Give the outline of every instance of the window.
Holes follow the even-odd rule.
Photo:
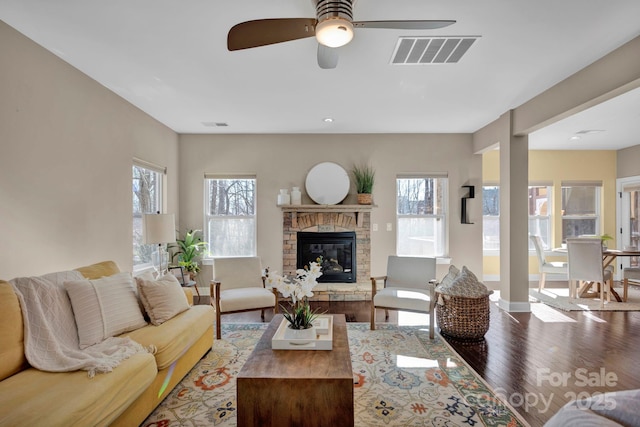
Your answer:
[[[252,177],[223,177],[205,176],[205,218],[206,222],[205,229],[205,239],[209,245],[210,256],[219,257],[230,256],[256,256],[256,179]]]
[[[551,244],[551,217],[552,213],[551,198],[552,186],[542,185],[528,186],[529,216],[529,234],[541,236],[545,248],[550,248]],[[499,187],[494,185],[485,185],[483,189],[483,250],[488,251],[498,251],[500,248],[499,238],[500,228],[500,200]],[[533,244],[529,242],[530,246],[529,249],[534,251]]]
[[[500,195],[498,186],[483,186],[482,200],[483,212],[483,250],[490,251],[498,251],[500,248],[500,219],[499,215],[500,211]]]
[[[448,178],[444,176],[425,176],[421,177],[403,177],[397,179],[397,254],[408,256],[422,256],[429,257],[446,255],[447,247],[447,228],[446,224],[448,200],[447,192],[448,188]]]
[[[552,200],[551,196],[552,192],[552,186],[540,185],[538,186],[529,186],[528,193],[528,202],[529,222],[528,226],[530,235],[537,235],[541,237],[544,249],[550,249],[552,244],[551,226]],[[533,243],[529,240],[529,250],[535,250]]]
[[[134,269],[138,270],[147,266],[151,266],[152,262],[151,255],[155,249],[154,245],[148,245],[143,243],[143,214],[154,213],[159,213],[162,209],[163,179],[164,169],[141,161],[136,160],[133,165],[132,176],[133,216],[133,263]]]
[[[565,243],[567,238],[577,237],[581,235],[595,235],[599,234],[600,211],[600,197],[601,183],[568,183],[562,182],[562,242]]]

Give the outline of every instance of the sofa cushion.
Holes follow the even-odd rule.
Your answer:
[[[150,325],[121,335],[127,336],[146,347],[153,345],[157,348],[155,355],[157,366],[160,371],[169,366],[181,356],[214,323],[214,309],[209,305],[196,305],[158,326]]]
[[[140,299],[149,318],[152,324],[157,326],[163,323],[189,308],[189,304],[180,284],[175,276],[171,274],[167,274],[157,280],[147,280],[141,277],[136,277],[137,288]]]
[[[147,322],[143,318],[134,290],[133,279],[129,273],[118,273],[114,275],[93,280],[69,281],[64,284],[70,298],[77,326],[79,339],[79,345],[81,349],[101,342],[105,339],[131,330],[146,326]]]
[[[8,282],[0,281],[0,381],[26,368],[28,364],[24,355],[24,343],[23,320],[18,299],[12,287]]]
[[[45,372],[30,368],[0,382],[0,425],[13,426],[83,426],[108,425],[134,401],[155,379],[157,372],[153,356],[147,352],[132,356],[123,362],[110,373],[98,374],[90,379],[86,371],[78,371],[62,373]]]

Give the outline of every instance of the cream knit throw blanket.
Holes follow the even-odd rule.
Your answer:
[[[42,371],[61,372],[86,370],[91,378],[97,373],[110,372],[124,360],[134,354],[148,352],[143,346],[128,338],[109,338],[102,342],[82,350],[79,347],[79,339],[75,320],[70,300],[64,287],[65,281],[86,279],[78,271],[66,271],[35,277],[16,278],[10,281],[17,293],[21,306],[24,322],[25,355],[30,365]]]

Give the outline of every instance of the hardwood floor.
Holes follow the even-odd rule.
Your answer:
[[[531,426],[541,426],[566,403],[576,398],[592,396],[604,392],[640,388],[640,366],[638,362],[638,352],[640,348],[640,312],[566,312],[557,310],[542,304],[532,304],[532,313],[507,313],[492,303],[490,327],[483,341],[470,344],[447,340],[457,353],[491,386],[505,397]],[[331,313],[345,313],[349,322],[370,322],[370,305],[369,301],[316,303],[316,306]],[[223,316],[223,322],[260,322],[260,312],[250,312]],[[398,323],[397,312],[390,312],[389,322]],[[383,312],[378,310],[377,321],[384,321]],[[199,303],[208,303],[208,297],[200,297]],[[266,321],[270,321],[273,313],[265,313]]]

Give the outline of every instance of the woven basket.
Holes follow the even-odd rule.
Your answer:
[[[358,204],[365,205],[371,205],[372,203],[372,194],[364,193],[360,193],[358,194],[357,195],[357,200]]]
[[[490,316],[490,308],[489,295],[475,298],[437,294],[436,315],[437,323],[443,335],[466,341],[477,341],[482,340],[489,328]]]

